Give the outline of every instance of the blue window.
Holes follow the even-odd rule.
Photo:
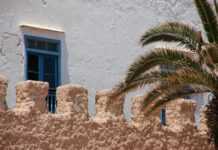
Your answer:
[[[162,125],[166,125],[166,109],[164,108],[162,108],[160,112],[160,121]]]
[[[25,35],[24,37],[25,41],[26,54],[25,69],[25,76],[27,80],[32,80],[45,81],[49,83],[49,94],[46,100],[47,100],[47,104],[48,108],[49,111],[55,113],[56,109],[57,102],[56,101],[56,89],[58,85],[59,87],[60,81],[60,41],[56,40],[49,39],[30,36]]]

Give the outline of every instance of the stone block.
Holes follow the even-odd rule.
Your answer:
[[[165,105],[164,107],[166,110],[166,127],[171,130],[180,131],[188,124],[190,125],[194,125],[195,123],[195,119],[194,115],[196,107],[196,103],[193,100],[177,99]],[[152,113],[147,116],[146,117],[145,111],[146,113],[144,106],[144,96],[136,96],[132,98],[132,103],[131,112],[132,110],[131,124],[136,127],[140,129],[142,129],[149,126],[153,126],[160,125],[160,109],[158,109]]]
[[[184,99],[180,98],[182,99],[177,99],[173,101],[172,101],[166,105],[166,123],[169,128],[176,131],[182,131],[182,130],[187,124],[191,125],[195,125],[195,116],[194,116],[196,108],[196,102],[193,100],[188,99]]]
[[[39,81],[35,81],[27,80],[28,81],[23,81],[18,83],[16,86],[16,108],[13,110],[17,113],[24,113],[24,114],[32,112],[36,113],[40,113],[47,112],[46,100],[45,100],[48,94],[49,84],[46,82]]]
[[[144,103],[144,96],[136,96],[132,98],[132,102],[131,111],[132,114],[131,119],[131,123],[130,121],[131,125],[132,125],[139,129],[144,129],[144,128],[149,126],[153,126],[159,123],[159,117],[157,113],[156,112],[151,114],[152,115],[146,116],[145,112]]]
[[[80,85],[70,84],[66,84],[68,85],[64,85],[57,88],[57,112],[60,114],[70,115],[79,119],[83,118],[87,119],[88,117],[88,90],[82,86]]]
[[[106,90],[100,90],[96,92],[96,98],[95,96],[96,104],[96,116],[94,117],[94,121],[99,122],[107,122],[107,121],[112,119],[114,120],[119,119],[123,119],[123,108],[125,97],[124,95],[121,95],[117,97],[112,97],[112,93],[115,91],[108,89],[104,89]]]
[[[200,113],[200,122],[199,129],[200,133],[206,135],[209,131],[208,127],[207,126],[207,122],[206,113],[205,113],[207,109],[206,107],[202,109]]]

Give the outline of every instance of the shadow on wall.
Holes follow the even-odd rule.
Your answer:
[[[68,49],[67,47],[65,34],[64,34],[62,39],[60,40],[63,42],[60,42],[64,45],[62,45],[61,54],[61,74],[60,72],[61,76],[61,84],[65,84],[70,82],[69,73],[69,71],[68,66],[70,65],[68,59],[69,56]]]
[[[20,80],[22,80],[23,74],[23,57],[22,40],[21,36],[16,33],[11,33],[13,32],[10,31],[6,32],[0,33],[0,70],[1,74],[5,75],[8,79],[10,79],[8,86],[10,93],[7,94],[7,105],[10,107],[14,107],[15,105],[15,90],[14,85]]]
[[[192,97],[190,97],[196,101],[196,106],[197,104],[195,114],[195,122],[198,128],[200,125],[200,115],[202,111],[208,103],[208,102],[211,98],[212,94],[211,96],[211,93],[203,93],[205,94],[200,94],[192,95]]]

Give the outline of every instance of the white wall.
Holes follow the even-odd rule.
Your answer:
[[[62,65],[63,70],[62,74],[63,78],[63,83],[75,83],[85,85],[89,89],[90,97],[89,107],[92,115],[94,112],[94,99],[95,91],[101,89],[110,88],[114,85],[123,77],[128,65],[133,61],[135,57],[142,53],[149,48],[142,49],[138,43],[140,37],[145,30],[164,21],[173,20],[186,22],[199,28],[199,19],[196,14],[192,1],[188,0],[99,0],[0,0],[0,73],[6,75],[10,81],[9,88],[9,95],[7,99],[8,105],[12,108],[15,104],[15,83],[23,79],[24,71],[23,66],[23,54],[24,50],[23,45],[22,33],[19,26],[21,24],[31,24],[60,29],[65,32],[65,38],[64,61]],[[127,100],[125,112],[129,114],[128,109],[131,101]]]

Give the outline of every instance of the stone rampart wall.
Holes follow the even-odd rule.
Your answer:
[[[57,114],[48,113],[45,99],[48,94],[49,83],[38,81],[25,81],[19,82],[16,86],[17,103],[15,108],[7,110],[4,102],[7,90],[7,81],[4,77],[0,77],[0,127],[0,149],[40,149],[44,150],[55,149],[99,149],[130,150],[135,149],[139,150],[148,149],[162,150],[175,149],[185,149],[208,150],[213,149],[213,145],[208,143],[205,125],[205,119],[202,119],[201,127],[197,130],[194,120],[194,113],[196,105],[194,101],[181,99],[174,101],[166,106],[166,117],[167,119],[166,126],[160,125],[159,112],[155,113],[151,116],[146,116],[143,107],[143,96],[137,96],[132,98],[132,118],[130,122],[126,121],[123,116],[123,104],[126,97],[122,96],[112,99],[111,94],[114,90],[105,90],[97,91],[96,96],[96,116],[91,119],[88,115],[88,90],[82,86],[70,84],[58,87],[57,92]]]

